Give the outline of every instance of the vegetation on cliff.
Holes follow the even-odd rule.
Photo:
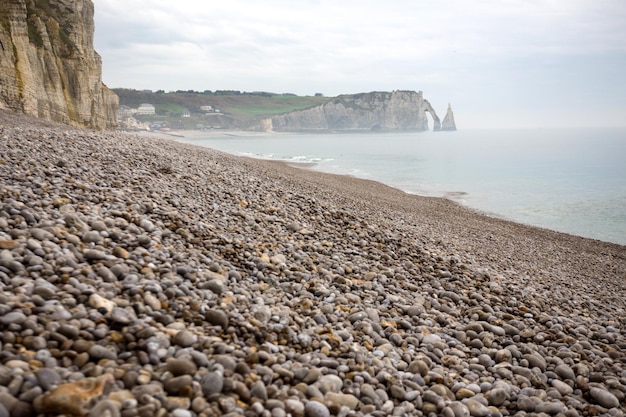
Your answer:
[[[149,103],[155,106],[156,112],[155,116],[138,116],[144,120],[168,120],[173,127],[195,128],[199,124],[213,124],[213,126],[248,129],[258,126],[261,120],[274,115],[287,113],[311,108],[325,103],[331,99],[321,95],[311,96],[299,96],[292,94],[278,94],[266,92],[243,92],[227,90],[223,91],[187,91],[165,92],[161,90],[155,92],[131,89],[112,89],[119,96],[120,104],[136,109],[141,103]],[[209,115],[213,123],[207,120],[207,112],[202,110],[202,106],[209,106],[217,111]],[[191,117],[185,118],[179,117],[186,109]],[[214,122],[215,118],[220,118],[219,124]]]

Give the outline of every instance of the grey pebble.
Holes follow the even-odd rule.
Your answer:
[[[605,389],[603,389],[596,387],[591,387],[590,392],[591,397],[595,400],[601,405],[606,408],[610,408],[619,407],[619,401],[615,395]]]
[[[224,385],[224,378],[222,374],[215,372],[208,372],[201,378],[200,383],[203,392],[206,397],[210,396],[217,393],[221,392]]]
[[[113,360],[117,359],[117,353],[111,349],[101,345],[95,345],[92,346],[89,350],[89,356],[97,360],[102,359],[108,359]]]
[[[16,324],[19,325],[23,324],[27,319],[26,315],[23,312],[19,311],[12,311],[12,312],[5,314],[0,320],[0,322],[4,325]]]
[[[330,417],[330,412],[328,408],[323,404],[316,401],[308,401],[305,405],[304,409],[306,417]]]
[[[534,411],[538,413],[544,413],[554,415],[564,412],[565,407],[563,403],[556,401],[543,401],[536,405]]]
[[[266,386],[264,382],[260,380],[258,380],[251,385],[250,390],[250,395],[259,399],[263,401],[267,401],[268,397]]]
[[[54,388],[62,382],[61,377],[56,370],[48,368],[41,368],[35,372],[38,382],[44,391],[48,391]]]
[[[135,313],[131,310],[124,308],[118,307],[114,307],[110,313],[110,317],[113,322],[123,325],[127,325],[137,320]]]
[[[478,401],[473,399],[468,399],[463,402],[467,407],[469,411],[471,416],[478,417],[484,417],[490,414],[492,412],[489,408]]]

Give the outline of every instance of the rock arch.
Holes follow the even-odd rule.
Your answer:
[[[424,100],[424,111],[430,113],[431,116],[433,120],[433,131],[437,131],[441,130],[441,122],[434,109],[427,100]]]

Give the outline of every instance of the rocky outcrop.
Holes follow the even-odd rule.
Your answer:
[[[454,116],[450,103],[448,106],[447,112],[442,123],[441,130],[446,131],[457,131],[454,118]]]
[[[374,92],[339,96],[321,105],[310,109],[274,116],[264,122],[266,128],[270,128],[275,131],[330,131],[371,130],[429,130],[426,112],[430,113],[433,120],[433,130],[439,130],[441,126],[438,116],[428,101],[424,99],[421,91],[395,91],[393,92]]]
[[[96,129],[108,129],[116,127],[117,96],[101,82],[102,65],[100,56],[93,49],[94,19],[94,3],[90,0],[1,0],[0,5],[0,107],[65,124]]]

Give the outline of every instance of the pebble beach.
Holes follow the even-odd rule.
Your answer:
[[[275,162],[241,158],[171,140],[114,132],[97,132],[56,125],[0,110],[0,417],[53,416],[154,417],[264,416],[268,417],[391,416],[497,417],[504,416],[625,416],[626,401],[626,247],[509,222],[477,213],[447,200],[410,195],[376,182],[320,173]]]

